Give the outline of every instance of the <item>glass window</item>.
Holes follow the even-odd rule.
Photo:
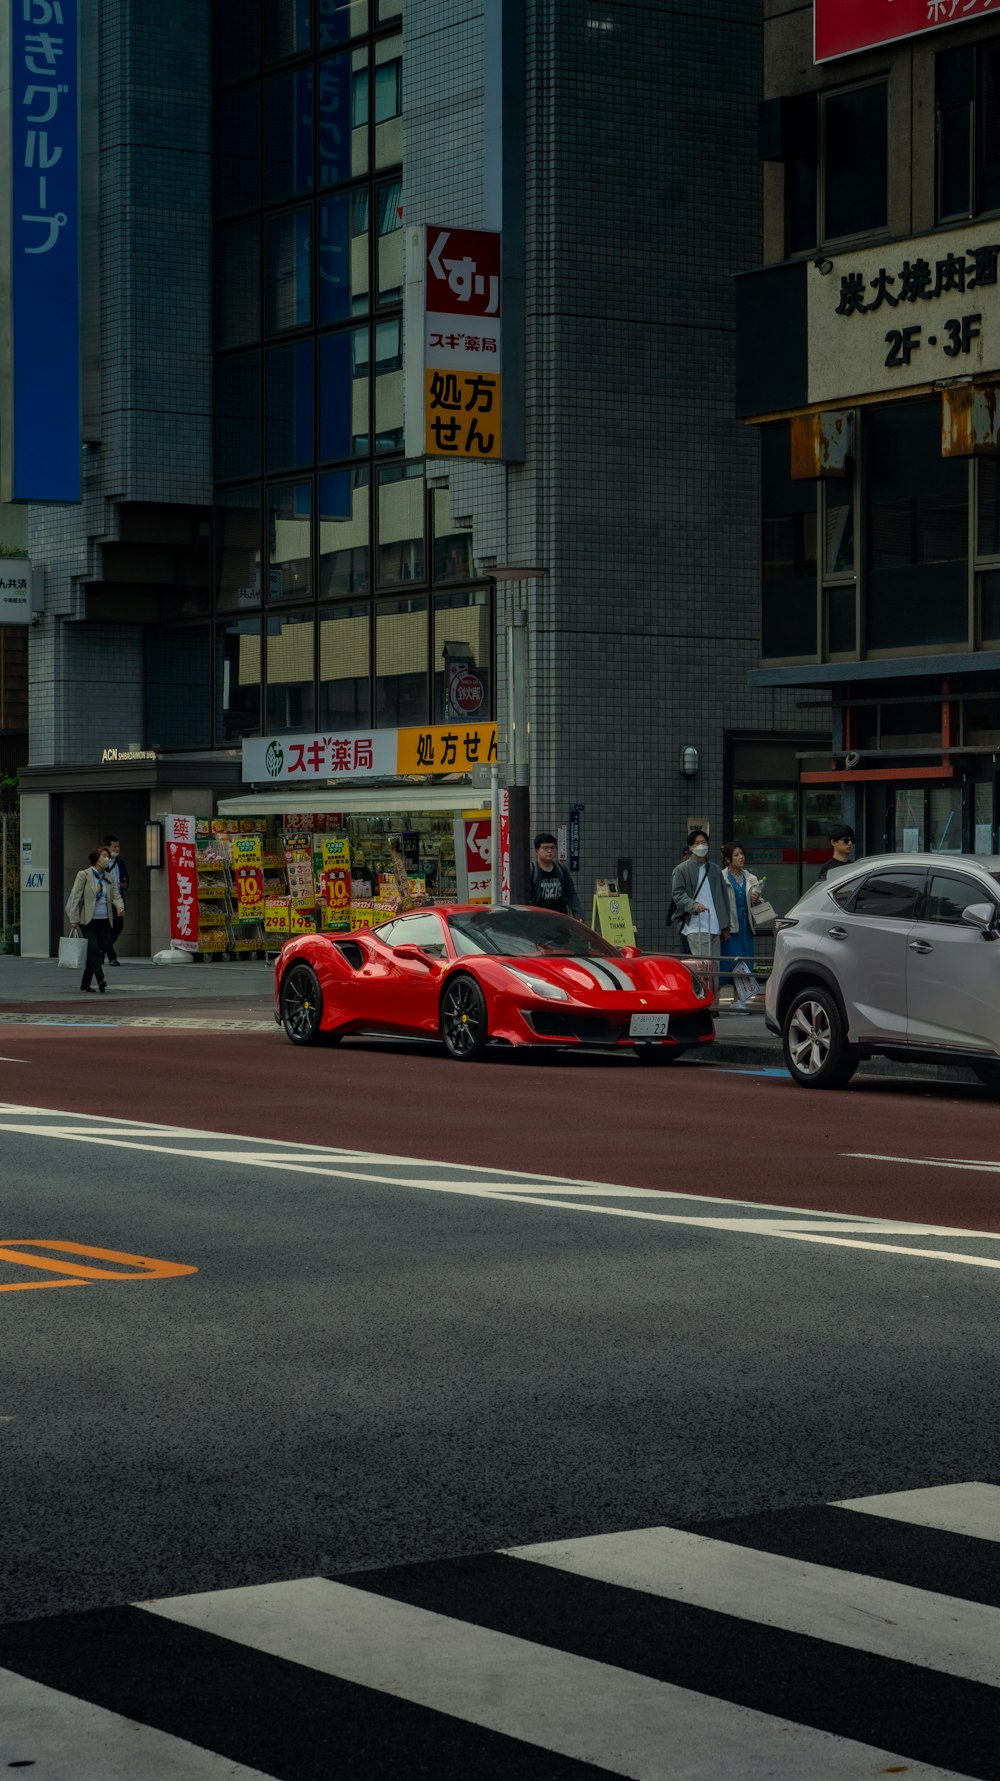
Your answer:
[[[962,789],[960,785],[932,786],[929,795],[930,818],[929,822],[930,840],[929,851],[936,853],[959,853],[963,852],[962,839]]]
[[[314,408],[313,372],[313,348],[311,340],[293,345],[269,348],[265,357],[265,441],[266,469],[273,470],[310,466],[314,458],[313,412]]]
[[[1000,44],[994,42],[981,47],[980,55],[981,109],[979,151],[981,170],[979,208],[986,210],[1000,209]]]
[[[268,598],[272,601],[310,598],[312,589],[311,576],[311,483],[303,480],[270,488],[267,495],[268,547]]]
[[[409,945],[417,946],[429,956],[437,958],[447,956],[447,950],[441,918],[432,912],[403,917],[395,923],[391,942],[392,946]]]
[[[369,12],[368,0],[318,0],[319,49],[331,48],[367,32]]]
[[[933,922],[962,925],[962,912],[966,907],[994,902],[984,886],[971,880],[946,874],[931,873],[929,884],[929,892],[926,919]]]
[[[379,727],[418,725],[428,722],[427,656],[428,652],[428,602],[425,595],[380,601],[376,609],[376,654],[375,721]]]
[[[462,955],[490,954],[502,957],[525,957],[552,956],[617,958],[621,956],[614,946],[589,928],[560,913],[520,907],[507,907],[466,911],[448,916],[448,926],[456,951]]]
[[[857,653],[856,597],[854,584],[844,586],[832,586],[826,590],[827,616],[827,650],[832,655]]]
[[[365,728],[371,721],[370,679],[370,629],[371,609],[367,603],[341,605],[323,613],[320,618],[320,724],[346,730]]]
[[[256,87],[215,98],[214,106],[214,201],[216,218],[220,219],[260,207],[260,92]]]
[[[378,0],[378,17],[380,23],[385,23],[397,18],[401,18],[403,11],[403,0]]]
[[[319,184],[322,188],[368,172],[368,75],[367,50],[361,49],[320,60],[318,78],[318,112]]]
[[[268,730],[283,733],[315,729],[314,666],[314,620],[309,613],[282,613],[268,616],[266,623],[267,650],[266,657],[266,721]]]
[[[1000,460],[984,457],[974,460],[977,479],[977,558],[981,560],[1000,557]]]
[[[254,736],[260,733],[261,707],[261,622],[259,617],[242,617],[216,626],[216,744],[235,742],[245,736]]]
[[[224,608],[257,608],[261,602],[261,515],[259,491],[255,488],[231,490],[220,499],[215,511],[215,593],[217,605]]]
[[[259,71],[259,0],[214,0],[213,15],[213,78],[216,86],[247,78]]]
[[[888,148],[888,112],[886,83],[877,83],[823,97],[824,155],[824,238],[828,240],[887,227]]]
[[[867,546],[866,648],[891,649],[964,642],[968,632],[967,561],[968,466],[965,460],[941,456],[940,404],[935,399],[902,405],[863,410],[868,507]]]
[[[432,669],[434,680],[434,722],[481,720],[489,715],[491,707],[492,616],[488,589],[480,588],[435,595]]]
[[[336,598],[368,592],[370,584],[369,508],[369,474],[366,468],[328,473],[319,478],[319,591],[321,599]]]
[[[377,169],[393,166],[402,161],[402,36],[378,41],[375,46],[374,95],[375,139],[375,165]]]
[[[972,215],[974,207],[974,162],[976,51],[972,46],[939,54],[936,59],[937,146],[938,166],[938,220]]]
[[[855,566],[854,543],[855,530],[854,513],[854,482],[853,473],[843,478],[829,479],[823,483],[825,528],[824,547],[824,568],[827,575],[853,574]]]
[[[1000,640],[1000,571],[994,570],[983,573],[978,577],[980,641],[994,643]]]
[[[404,379],[402,355],[401,318],[376,323],[375,328],[375,448],[377,452],[402,451],[404,443]]]
[[[267,261],[266,284],[267,330],[272,333],[308,324],[311,318],[310,261],[311,211],[306,207],[274,217],[267,224]]]
[[[369,304],[369,274],[368,189],[360,189],[322,199],[319,204],[319,320],[321,325],[343,321],[354,315],[365,314]]]
[[[925,876],[923,872],[892,871],[872,874],[859,889],[853,910],[854,915],[914,921],[918,916]]]
[[[313,76],[310,67],[269,80],[265,85],[265,201],[270,204],[309,192],[313,185]]]
[[[211,746],[211,703],[209,626],[200,625],[181,628],[148,627],[144,629],[146,661],[146,729],[149,747],[156,752]]]
[[[816,94],[808,93],[787,99],[789,147],[785,165],[785,193],[787,220],[787,243],[789,254],[817,246],[819,238],[818,209],[818,100]]]
[[[765,659],[816,655],[816,596],[817,506],[816,487],[812,481],[792,481],[790,474],[790,429],[788,423],[762,428],[762,654]]]
[[[217,232],[215,248],[214,308],[215,314],[215,346],[220,349],[242,346],[257,341],[260,336],[260,225],[256,217],[233,224]]]
[[[310,49],[310,22],[311,0],[265,0],[265,60],[269,63],[280,62]]]
[[[322,336],[320,340],[320,458],[325,461],[367,455],[369,444],[369,330],[365,327]]]
[[[420,464],[406,464],[379,470],[378,501],[378,582],[380,586],[392,586],[408,582],[423,582],[426,577],[424,529],[424,479]]]
[[[460,522],[452,518],[450,490],[446,489],[434,489],[431,496],[433,523],[434,579],[436,583],[471,580],[474,572],[472,519],[463,517]]]
[[[924,788],[911,787],[900,787],[894,794],[894,851],[901,853],[920,853],[926,851],[925,817],[926,801]]]
[[[974,787],[974,838],[973,851],[977,854],[989,856],[995,854],[994,837],[994,786],[991,779],[977,781]]]
[[[216,476],[221,481],[234,480],[260,474],[260,353],[253,353],[217,360],[215,367],[214,427]]]
[[[402,185],[401,180],[396,180],[377,188],[378,221],[378,301],[380,305],[402,300],[404,279]]]

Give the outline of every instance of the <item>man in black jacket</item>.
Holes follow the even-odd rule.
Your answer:
[[[582,909],[572,876],[557,859],[557,840],[551,833],[543,832],[534,837],[535,862],[532,866],[530,896],[531,903],[547,909],[569,914],[582,920]]]
[[[115,883],[121,895],[123,905],[129,882],[127,868],[120,852],[120,846],[117,836],[107,834],[104,838],[104,845],[108,848],[111,860],[109,875]],[[106,956],[109,964],[115,966],[120,964],[115,949],[124,925],[124,913],[115,908],[112,912],[111,933]]]

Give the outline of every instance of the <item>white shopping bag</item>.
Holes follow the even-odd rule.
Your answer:
[[[87,959],[88,943],[86,937],[81,935],[59,938],[58,966],[81,972]]]
[[[751,971],[747,962],[740,958],[733,969],[732,981],[735,997],[741,1005],[745,1003],[761,993],[761,986]]]

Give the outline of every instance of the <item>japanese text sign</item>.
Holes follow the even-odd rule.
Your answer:
[[[241,835],[233,840],[232,847],[233,861],[235,866],[245,866],[258,867],[262,866],[262,837],[258,834],[253,835]]]
[[[243,742],[243,777],[250,783],[278,780],[289,785],[313,785],[335,775],[360,780],[432,773],[459,774],[498,760],[496,722],[464,722],[458,719],[451,725],[430,725],[417,729],[386,729],[346,735],[322,734],[250,739]],[[347,863],[338,856],[336,864]]]
[[[11,166],[9,268],[12,343],[11,402],[12,464],[4,469],[4,497],[21,501],[78,501],[80,496],[80,403],[78,53],[78,0],[10,0],[10,86],[9,103]]]
[[[476,459],[502,457],[501,414],[502,335],[501,330],[501,237],[498,233],[429,226],[417,235],[422,243],[422,292],[424,449],[428,455]]]
[[[0,558],[0,625],[7,624],[29,625],[32,620],[32,573],[30,565],[26,559],[12,558]]]
[[[997,5],[997,0],[814,0],[815,61],[820,62],[836,58],[867,48],[906,38],[952,24],[957,24],[990,14]]]
[[[167,880],[171,942],[175,950],[199,951],[198,934],[198,910],[196,828],[194,816],[171,815],[164,817],[164,833],[166,849]]]
[[[453,725],[426,726],[419,729],[405,729],[398,732],[397,772],[401,775],[469,773],[475,765],[486,765],[497,760],[497,728],[495,723],[471,724],[457,723]]]
[[[235,875],[238,915],[240,920],[261,920],[264,915],[264,881],[263,872],[260,867],[241,865],[235,868]]]

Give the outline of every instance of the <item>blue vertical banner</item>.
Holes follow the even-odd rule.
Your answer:
[[[80,500],[79,59],[79,0],[9,0],[11,23],[10,99],[11,131],[12,453],[11,495],[14,500],[70,502]]]

